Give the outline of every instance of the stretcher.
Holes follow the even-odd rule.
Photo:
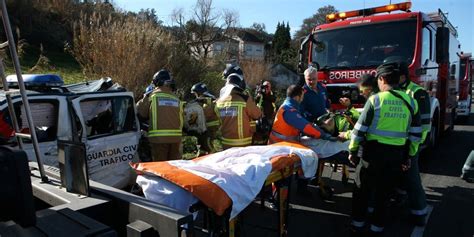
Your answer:
[[[206,226],[211,233],[219,235],[223,233],[228,236],[236,236],[236,224],[239,219],[239,213],[255,199],[262,189],[273,185],[276,189],[278,221],[278,232],[280,236],[285,236],[287,231],[287,220],[289,200],[289,190],[291,182],[284,182],[284,180],[290,178],[297,172],[307,178],[315,176],[318,162],[316,153],[310,149],[298,144],[290,143],[278,143],[270,146],[254,146],[242,148],[234,148],[210,155],[197,158],[191,161],[174,161],[141,163],[131,164],[138,174],[137,183],[143,182],[144,176],[149,180],[165,180],[187,191],[193,196],[185,198],[187,204],[178,206],[188,207],[189,212],[210,211],[206,216],[208,220]],[[150,192],[147,197],[148,186],[144,185],[145,198],[153,198]],[[218,225],[216,218],[224,218],[225,224]],[[177,201],[176,196],[171,198],[173,203]]]

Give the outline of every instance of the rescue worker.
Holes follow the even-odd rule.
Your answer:
[[[291,85],[287,90],[287,96],[285,100],[278,110],[276,114],[270,134],[268,144],[272,144],[278,142],[284,142],[282,141],[300,143],[300,138],[301,134],[307,135],[307,136],[318,139],[333,140],[330,134],[326,133],[304,118],[301,114],[299,108],[301,102],[304,98],[304,90],[301,86]],[[310,194],[309,190],[307,189],[308,179],[297,178],[297,192],[306,196]]]
[[[331,136],[318,128],[304,118],[299,111],[299,107],[304,95],[303,88],[292,84],[287,90],[287,96],[285,100],[278,110],[273,124],[268,143],[271,144],[284,141],[300,143],[300,133],[302,133],[313,138],[325,138],[329,139]]]
[[[408,203],[410,207],[411,218],[414,223],[419,226],[424,226],[426,221],[427,207],[426,196],[421,181],[418,163],[419,152],[413,157],[411,166],[409,170],[402,175],[402,188],[407,190],[398,190],[400,195],[406,194],[408,198]],[[403,61],[398,62],[400,69],[400,88],[406,92],[412,99],[416,100],[419,107],[422,131],[422,135],[420,143],[423,144],[431,128],[431,110],[430,97],[426,90],[409,79],[409,75],[408,64]]]
[[[206,133],[197,135],[198,143],[203,150],[208,153],[212,153],[216,151],[212,141],[215,140],[217,136],[217,132],[219,128],[220,123],[219,118],[216,112],[215,107],[215,103],[216,97],[210,93],[208,89],[206,84],[202,83],[197,83],[192,86],[191,91],[194,95],[196,97],[196,101],[201,105],[203,109],[206,122]]]
[[[370,194],[375,196],[375,204],[371,226],[369,232],[375,236],[380,235],[384,229],[389,199],[389,194],[394,188],[401,175],[402,171],[406,171],[410,165],[411,159],[416,155],[421,139],[421,129],[417,102],[398,88],[400,74],[398,64],[390,64],[383,64],[377,68],[377,81],[380,92],[370,97],[366,103],[362,113],[352,133],[351,141],[349,146],[350,154],[349,158],[353,164],[357,164],[356,173],[356,186],[353,193],[353,202],[351,232],[356,236],[362,235],[365,224]],[[362,157],[358,157],[359,146],[360,142],[365,142]]]
[[[222,74],[223,76],[223,80],[225,80],[227,81],[228,76],[234,73],[235,73],[243,77],[244,77],[243,71],[242,70],[239,65],[238,65],[234,63],[228,63]],[[249,100],[253,101],[254,104],[253,97],[250,96],[251,94],[250,90],[245,84],[245,88],[243,88],[243,94],[250,97],[249,98]],[[256,122],[255,120],[251,120],[250,125],[251,132],[253,135],[256,131]],[[223,89],[226,87],[222,88]]]
[[[363,74],[358,84],[359,93],[367,100],[371,95],[378,93],[378,89],[377,80],[374,75],[368,74]],[[353,107],[350,98],[344,97],[339,99],[339,103],[346,107],[345,115],[354,123],[359,119],[360,113]],[[344,130],[340,130],[338,138],[343,141],[350,139],[352,130],[353,128],[353,124],[350,129],[345,131]],[[342,120],[338,126],[341,127],[348,126],[345,124],[340,124],[344,122]]]
[[[251,145],[252,141],[252,136],[255,130],[251,128],[251,123],[260,118],[262,114],[260,110],[248,94],[244,92],[246,85],[243,76],[237,73],[232,73],[227,77],[225,86],[221,89],[220,96],[216,103],[216,107],[218,111],[221,122],[222,144],[224,149],[232,147],[239,147]]]
[[[149,128],[147,133],[147,137],[151,147],[151,153],[153,161],[158,161],[175,160],[181,158],[181,144],[183,121],[183,104],[173,92],[174,85],[174,81],[167,70],[162,69],[153,76],[153,83],[155,87],[153,91],[137,102],[137,108],[138,116],[144,120],[149,120]]]
[[[301,113],[307,120],[311,122],[315,122],[317,118],[329,112],[330,106],[330,102],[328,98],[327,91],[324,85],[318,82],[317,69],[313,67],[310,67],[304,71],[305,83],[304,88],[304,96],[303,100],[300,105],[300,109]]]

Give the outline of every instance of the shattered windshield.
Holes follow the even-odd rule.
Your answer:
[[[389,22],[342,28],[343,29],[328,30],[315,33],[315,37],[316,41],[320,42],[313,47],[313,62],[317,62],[322,69],[339,69],[368,68],[377,66],[382,64],[383,60],[389,57],[395,56],[405,60],[410,64],[414,54],[416,31],[416,20],[408,20],[406,21]]]

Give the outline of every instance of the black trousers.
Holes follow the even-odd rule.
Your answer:
[[[352,224],[359,227],[366,222],[366,217],[369,199],[372,194],[375,196],[375,201],[374,212],[371,221],[371,229],[378,231],[383,230],[387,216],[387,212],[390,192],[395,188],[399,181],[402,173],[401,166],[405,160],[405,146],[396,146],[383,144],[373,141],[369,141],[364,146],[364,154],[356,169],[356,186],[353,192]]]

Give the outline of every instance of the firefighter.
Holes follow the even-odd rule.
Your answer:
[[[215,103],[216,97],[210,93],[205,83],[198,83],[193,85],[191,89],[191,93],[193,93],[196,98],[196,101],[201,105],[203,109],[206,122],[206,133],[197,135],[198,143],[206,153],[212,153],[216,151],[214,147],[213,142],[216,138],[220,123],[219,118],[216,112],[215,107]]]
[[[304,96],[303,100],[300,105],[300,110],[302,114],[307,120],[311,122],[316,122],[317,118],[329,112],[330,106],[330,102],[327,96],[327,90],[324,85],[318,82],[317,70],[313,67],[310,67],[304,71],[305,83],[304,88]]]
[[[144,120],[149,120],[149,128],[147,133],[147,137],[151,147],[151,152],[153,161],[158,161],[175,160],[181,158],[181,142],[183,122],[183,105],[177,96],[173,93],[175,84],[168,71],[163,68],[153,76],[153,83],[155,87],[151,93],[146,94],[146,96],[137,102],[137,106],[138,116]]]
[[[369,198],[373,192],[375,199],[375,206],[370,231],[373,236],[380,235],[384,229],[389,199],[389,194],[394,188],[403,171],[407,170],[410,165],[411,159],[416,155],[421,139],[421,128],[417,102],[398,88],[400,74],[398,64],[383,64],[377,68],[377,81],[380,92],[369,97],[352,133],[351,141],[349,146],[350,154],[349,158],[353,164],[357,164],[356,173],[356,187],[354,188],[351,230],[356,237],[361,235],[365,224]],[[361,158],[357,156],[360,142],[364,142],[364,151]]]
[[[226,85],[221,89],[220,96],[216,103],[216,107],[218,111],[221,122],[222,144],[224,149],[232,147],[239,147],[251,145],[252,141],[252,136],[255,130],[251,128],[251,123],[260,118],[262,114],[260,110],[248,94],[244,92],[246,85],[243,76],[237,73],[232,73],[226,77]]]
[[[398,190],[400,194],[406,193],[408,198],[408,203],[410,207],[411,218],[414,223],[419,226],[424,226],[426,221],[427,207],[426,196],[421,181],[418,164],[419,151],[413,158],[411,166],[409,170],[402,175],[402,188],[407,190]],[[409,75],[408,64],[403,61],[399,62],[400,72],[400,88],[406,92],[410,97],[417,101],[419,107],[422,131],[421,144],[424,142],[431,127],[431,110],[430,97],[424,88],[416,84],[409,79]]]
[[[223,76],[223,80],[227,81],[228,76],[234,73],[235,73],[243,77],[244,77],[244,74],[240,66],[234,63],[229,63],[231,64],[227,64],[222,74]],[[245,85],[245,88],[243,88],[243,94],[250,97],[249,98],[248,100],[253,101],[254,104],[253,97],[249,96],[251,95],[250,89]],[[253,134],[256,132],[256,122],[255,120],[251,120],[250,123],[250,127],[252,135]],[[223,89],[226,88],[225,86]]]

